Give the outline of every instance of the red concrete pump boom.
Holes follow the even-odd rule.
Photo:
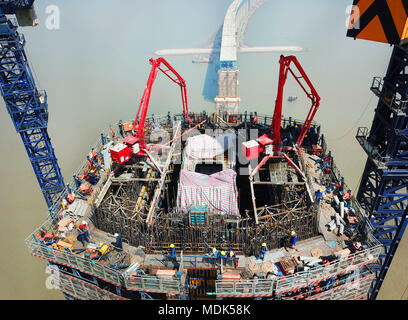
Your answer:
[[[162,71],[165,75],[180,86],[184,117],[191,125],[192,122],[189,117],[186,84],[184,80],[168,62],[162,57],[155,59],[150,59],[149,61],[152,66],[147,83],[146,87],[143,94],[136,117],[133,124],[135,135],[129,135],[124,138],[123,141],[110,148],[110,153],[113,164],[114,171],[128,161],[129,161],[132,156],[136,155],[148,156],[157,167],[156,163],[149,153],[149,150],[153,145],[146,146],[145,133],[145,125],[152,87],[157,75],[158,71]],[[165,65],[167,69],[162,69],[161,64]]]
[[[136,137],[139,140],[140,150],[146,149],[145,134],[145,122],[147,115],[151,92],[152,87],[157,75],[158,70],[162,71],[167,77],[180,86],[184,117],[191,124],[192,122],[189,117],[186,84],[184,79],[180,75],[162,56],[156,59],[150,59],[149,61],[152,66],[147,83],[146,87],[144,91],[134,123],[133,128],[137,128]],[[162,62],[167,68],[165,71],[161,66]],[[140,114],[140,120],[138,119]]]
[[[271,125],[272,138],[275,150],[279,150],[281,146],[281,139],[280,132],[282,112],[283,91],[286,81],[288,72],[290,72],[311,101],[312,105],[306,118],[296,143],[297,148],[299,149],[310,126],[316,112],[320,104],[320,98],[314,87],[295,56],[286,56],[280,55],[280,68],[278,90],[273,118]],[[294,63],[301,75],[302,76],[296,76],[290,66],[292,62]],[[304,79],[311,92],[307,91],[306,86],[299,79]]]

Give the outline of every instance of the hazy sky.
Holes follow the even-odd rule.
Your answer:
[[[49,132],[66,182],[71,180],[72,172],[80,163],[91,145],[99,136],[100,128],[120,119],[129,119],[135,116],[150,68],[148,60],[156,49],[204,46],[219,27],[230,0],[155,0],[145,1],[129,0],[81,1],[43,0],[35,3],[40,22],[38,27],[21,29],[27,40],[26,49],[41,88],[47,90],[49,106]],[[306,47],[309,51],[296,55],[321,96],[321,106],[315,118],[321,123],[337,161],[351,187],[355,187],[361,175],[366,157],[355,140],[356,122],[369,127],[377,101],[369,89],[372,77],[383,75],[391,53],[391,47],[384,44],[346,38],[346,8],[352,0],[269,0],[255,14],[248,25],[246,36],[246,45],[298,45]],[[23,240],[33,229],[42,223],[47,213],[44,201],[20,138],[15,131],[2,101],[0,124],[2,130],[0,168],[0,211],[2,215],[0,238],[2,257],[0,268],[0,298],[61,298],[58,293],[45,289],[44,262],[29,256]],[[279,54],[239,54],[241,110],[255,111],[272,114],[276,93]],[[213,111],[214,105],[203,100],[202,92],[207,64],[191,64],[192,56],[168,57],[170,62],[187,81],[190,111]],[[181,111],[179,90],[165,78],[160,76],[153,89],[150,107],[151,113]],[[299,95],[298,102],[284,105],[283,115],[303,119],[310,105],[290,78],[285,89],[285,95]],[[58,5],[61,16],[61,30],[47,30],[44,23],[46,18],[45,9],[49,5]]]

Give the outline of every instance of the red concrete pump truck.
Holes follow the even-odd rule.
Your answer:
[[[180,75],[162,56],[158,58],[149,60],[150,64],[152,65],[146,87],[143,94],[135,120],[134,120],[132,133],[124,138],[122,143],[118,143],[110,149],[111,158],[114,164],[113,169],[117,169],[135,155],[146,156],[150,157],[149,154],[149,150],[151,146],[146,144],[145,137],[145,125],[152,87],[159,70],[163,72],[167,77],[180,86],[184,117],[190,125],[192,122],[189,117],[186,84],[185,80]],[[168,69],[163,69],[162,64]]]

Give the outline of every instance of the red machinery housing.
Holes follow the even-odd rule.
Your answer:
[[[192,122],[189,117],[186,84],[184,79],[177,72],[162,56],[156,59],[150,59],[149,61],[152,66],[147,83],[139,107],[133,126],[134,135],[129,135],[123,139],[123,143],[119,143],[110,149],[111,159],[121,165],[129,160],[133,154],[144,155],[148,155],[148,147],[145,140],[145,125],[152,87],[159,70],[163,72],[167,77],[180,86],[184,117],[191,125]],[[162,69],[161,64],[163,64],[167,69]]]

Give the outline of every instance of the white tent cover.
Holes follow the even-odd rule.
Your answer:
[[[185,152],[188,157],[192,159],[212,159],[217,156],[221,155],[227,150],[233,146],[235,142],[235,134],[227,134],[215,137],[215,138],[205,134],[201,134],[188,138],[186,143]]]

